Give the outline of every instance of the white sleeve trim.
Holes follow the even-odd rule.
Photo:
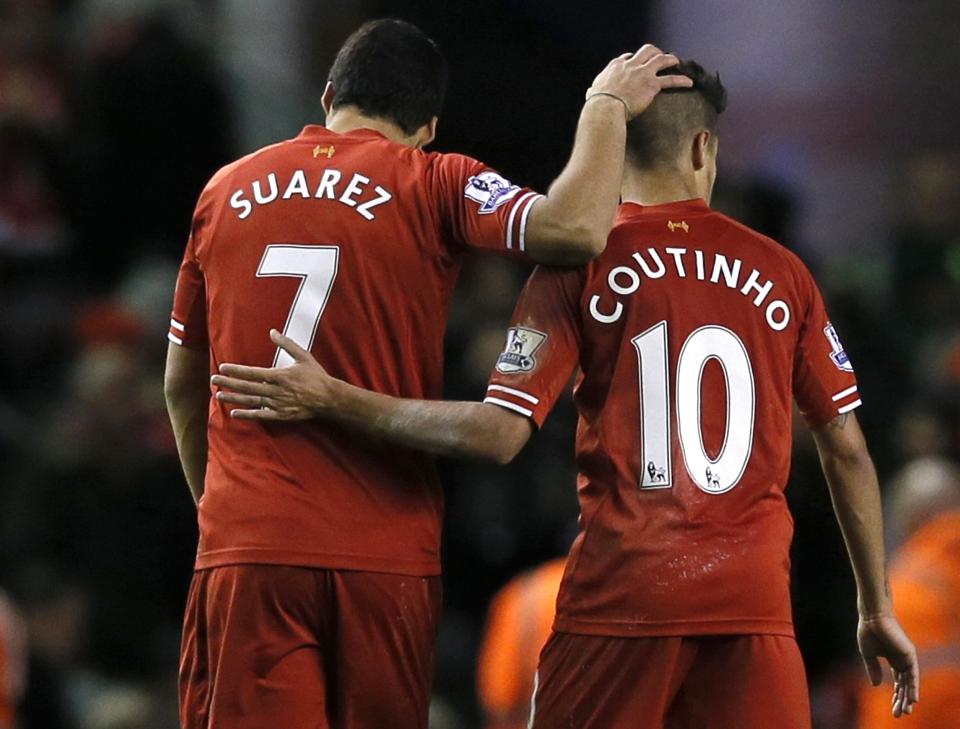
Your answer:
[[[504,386],[495,384],[488,385],[488,392],[492,390],[506,393],[527,401],[535,405],[540,403],[540,399],[525,392]]]
[[[170,323],[171,327],[175,328],[181,332],[185,332],[185,325],[176,320],[171,317]]]
[[[513,249],[513,225],[517,213],[524,201],[538,194],[529,190],[528,192],[518,198],[516,202],[512,206],[508,221],[506,228],[506,249]]]
[[[519,231],[519,248],[521,251],[525,251],[525,234],[528,216],[533,206],[545,196],[537,194],[539,195],[534,196],[526,206],[521,216]]]
[[[505,400],[493,397],[486,397],[483,402],[486,403],[494,404],[507,409],[532,418],[533,414],[533,411]]]
[[[180,345],[178,346],[183,346],[183,340],[175,335],[171,332],[172,333],[168,333],[168,339],[175,344]]]
[[[862,399],[858,399],[853,402],[838,409],[838,413],[842,415],[851,411],[862,405]]]
[[[856,384],[832,396],[832,400],[835,402],[839,401],[851,395],[857,391],[858,387]]]

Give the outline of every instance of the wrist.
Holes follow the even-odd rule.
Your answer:
[[[862,599],[858,599],[858,611],[860,620],[865,622],[893,616],[893,610],[892,602],[889,598],[885,597],[875,601],[866,602]]]
[[[590,89],[587,92],[584,104],[585,109],[588,105],[605,106],[611,109],[619,108],[623,112],[625,122],[631,118],[631,114],[629,105],[625,99],[619,95],[611,92],[601,90],[597,91]]]
[[[320,387],[315,390],[309,404],[310,409],[318,416],[327,416],[343,409],[345,400],[347,396],[346,383],[341,380],[332,377],[326,376]]]

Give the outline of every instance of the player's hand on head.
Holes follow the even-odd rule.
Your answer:
[[[919,701],[919,668],[916,649],[893,615],[882,615],[869,618],[861,617],[858,628],[858,644],[871,683],[875,686],[881,685],[883,674],[879,658],[884,658],[889,663],[894,682],[894,689],[892,701],[892,712],[895,717],[913,713],[913,705]]]
[[[271,341],[292,357],[295,363],[287,367],[262,368],[229,363],[220,365],[219,374],[211,378],[212,384],[217,388],[216,399],[230,406],[238,406],[230,411],[231,416],[239,419],[275,421],[300,421],[316,417],[328,403],[332,378],[310,353],[288,337],[275,330],[270,330]]]
[[[619,99],[625,105],[627,120],[639,115],[646,109],[661,90],[671,88],[691,88],[694,82],[686,76],[675,74],[659,76],[660,71],[677,65],[681,61],[677,56],[665,53],[655,46],[647,43],[634,53],[625,53],[613,59],[596,78],[587,92],[587,99],[596,96]]]

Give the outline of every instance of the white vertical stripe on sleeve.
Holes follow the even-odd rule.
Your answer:
[[[511,210],[506,228],[506,245],[507,249],[512,249],[513,245],[513,225],[518,209],[520,208],[524,201],[537,194],[537,193],[530,191],[519,197],[512,207]]]
[[[521,251],[525,251],[525,233],[528,215],[530,211],[537,201],[543,198],[543,195],[536,195],[527,204],[521,216],[519,231],[519,248]]]

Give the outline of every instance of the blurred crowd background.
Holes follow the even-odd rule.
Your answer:
[[[885,490],[895,598],[920,647],[925,676],[956,702],[960,684],[960,181],[958,51],[960,4],[879,0],[776,2],[757,0],[602,3],[489,0],[485,2],[181,0],[5,0],[0,12],[0,729],[174,729],[179,627],[196,541],[195,517],[165,414],[161,383],[171,293],[195,198],[216,167],[265,143],[292,136],[307,122],[323,121],[318,97],[341,41],[364,19],[388,15],[413,20],[439,41],[451,64],[451,87],[435,148],[476,155],[519,183],[545,188],[565,160],[584,90],[609,57],[649,40],[720,71],[732,98],[721,127],[720,180],[714,205],[796,250],[815,272],[859,377],[865,406],[859,411]],[[445,596],[432,724],[438,729],[521,726],[538,635],[549,622],[556,567],[527,572],[563,554],[575,533],[572,406],[567,398],[512,467],[443,463],[448,499]],[[810,437],[798,427],[789,494],[797,529],[793,563],[797,630],[810,675],[816,726],[821,729],[874,729],[883,725],[855,655],[856,593]],[[477,258],[464,270],[447,338],[447,395],[467,400],[480,397],[526,268],[497,259]],[[937,700],[925,689],[920,715]],[[960,727],[960,707],[951,722],[924,726]]]

